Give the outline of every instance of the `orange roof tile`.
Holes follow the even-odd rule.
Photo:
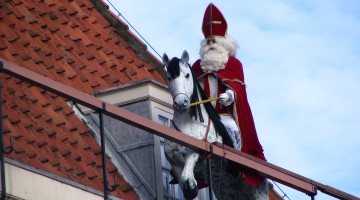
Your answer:
[[[74,0],[41,0],[37,1],[14,0],[0,2],[0,57],[84,92],[91,94],[99,90],[150,78],[161,83],[165,83],[160,70],[161,63],[146,51],[145,45],[141,42],[129,31],[124,23],[109,11],[102,1]],[[3,121],[6,145],[12,135],[14,139],[15,151],[6,157],[98,190],[103,191],[100,148],[85,125],[79,120],[63,98],[2,73],[1,80],[3,87]],[[120,186],[128,188],[127,184],[116,171],[116,167],[108,160],[107,164],[109,180],[112,186],[114,173]],[[124,192],[118,189],[110,194],[126,199],[138,199],[133,191]],[[112,19],[110,23],[106,18]]]

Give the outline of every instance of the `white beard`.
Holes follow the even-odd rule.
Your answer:
[[[202,45],[200,51],[201,60],[200,64],[202,69],[205,73],[211,72],[215,72],[225,68],[226,63],[227,63],[229,58],[229,54],[227,50],[221,45],[217,43],[215,43],[210,46],[206,44]]]

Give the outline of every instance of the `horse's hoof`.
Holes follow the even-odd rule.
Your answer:
[[[194,188],[190,188],[190,183],[188,179],[184,184],[183,192],[186,199],[191,200],[197,197],[198,193],[198,186],[197,188],[196,184]]]

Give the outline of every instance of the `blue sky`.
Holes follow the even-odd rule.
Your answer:
[[[237,40],[240,46],[236,57],[243,62],[249,102],[252,109],[259,138],[264,148],[266,157],[269,162],[319,182],[336,188],[356,196],[360,196],[360,111],[360,0],[330,0],[326,1],[312,0],[295,1],[285,0],[256,0],[252,1],[236,0],[214,0],[213,2],[223,13],[228,23],[228,34]],[[121,13],[161,56],[165,51],[169,57],[180,57],[183,50],[189,51],[191,63],[198,59],[200,42],[203,38],[201,27],[204,11],[210,1],[203,1],[184,0],[180,1],[110,0]],[[292,200],[309,198],[304,194],[284,186],[280,186]],[[316,199],[333,199],[320,192]]]

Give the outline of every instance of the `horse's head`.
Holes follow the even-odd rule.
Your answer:
[[[181,59],[174,57],[170,61],[168,57],[164,52],[163,58],[163,62],[165,66],[167,74],[167,79],[170,92],[173,98],[173,105],[176,110],[180,112],[183,112],[190,108],[191,98],[194,92],[194,85],[192,72],[190,67],[188,63],[189,59],[189,56],[186,50],[182,53]]]

